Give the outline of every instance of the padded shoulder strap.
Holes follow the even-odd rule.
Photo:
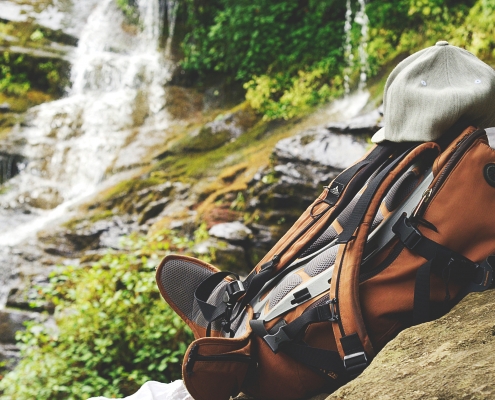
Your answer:
[[[432,161],[440,153],[440,147],[432,141],[419,145],[408,153],[392,170],[388,171],[376,185],[369,187],[370,193],[366,196],[366,190],[363,196],[363,205],[366,200],[365,208],[355,218],[357,228],[351,233],[347,231],[340,237],[342,245],[340,247],[334,269],[330,291],[330,298],[335,300],[339,319],[333,323],[333,328],[340,355],[344,359],[352,359],[364,350],[365,354],[363,358],[369,360],[375,355],[373,347],[367,333],[361,311],[359,296],[359,275],[363,254],[370,228],[380,205],[387,192],[394,183],[418,157],[431,157]],[[355,334],[363,346],[352,346],[346,345],[348,337],[355,338]],[[356,354],[347,354],[354,351]]]
[[[258,264],[250,275],[256,274],[265,269],[267,264],[271,264],[272,271],[277,271],[281,269],[291,261],[297,253],[301,251],[312,238],[333,220],[352,199],[363,186],[372,173],[397,150],[398,144],[386,143],[374,147],[360,160],[337,176],[331,183],[307,209],[287,232],[265,256]]]

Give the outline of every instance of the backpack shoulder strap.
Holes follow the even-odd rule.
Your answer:
[[[361,204],[356,206],[356,211],[343,232],[339,236],[339,243],[341,243],[335,264],[330,291],[330,298],[335,300],[339,319],[332,324],[339,352],[347,369],[359,367],[364,369],[375,353],[374,349],[368,336],[361,311],[359,295],[359,272],[368,235],[374,218],[383,199],[387,192],[394,183],[418,157],[432,157],[432,161],[440,152],[440,147],[431,141],[419,145],[404,154],[391,169],[381,173],[382,176],[374,179],[374,184],[369,186],[360,198]]]
[[[326,187],[320,195],[304,212],[295,223],[255,267],[251,274],[257,274],[267,267],[268,263],[272,264],[272,270],[280,270],[291,261],[298,252],[304,248],[309,240],[318,232],[332,221],[352,199],[357,192],[362,188],[366,181],[378,167],[384,163],[397,149],[396,145],[389,143],[373,146],[362,158],[341,173]]]

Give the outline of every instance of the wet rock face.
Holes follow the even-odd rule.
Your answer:
[[[17,154],[12,154],[4,153],[0,152],[0,185],[4,183],[19,173],[19,172],[24,166],[25,161],[23,157]]]
[[[328,397],[327,400],[416,399],[490,399],[495,397],[495,305],[495,289],[484,292],[470,294],[448,314],[437,320],[404,330],[382,350],[363,374]]]
[[[16,332],[25,329],[24,323],[31,320],[36,319],[37,314],[29,313],[24,312],[15,310],[7,310],[9,309],[0,311],[0,343],[15,344],[15,336]]]
[[[357,116],[349,120],[341,122],[334,122],[326,125],[326,128],[332,132],[340,133],[363,134],[373,135],[378,130],[383,127],[383,123],[382,119],[383,115],[383,105],[378,108],[366,114]]]
[[[332,133],[324,128],[317,128],[305,132],[299,135],[281,141],[275,146],[274,155],[281,160],[290,160],[299,163],[312,163],[330,167],[340,170],[350,166],[348,165],[363,155],[367,143],[359,137],[348,134],[338,134]]]
[[[251,108],[243,109],[217,117],[214,121],[208,123],[203,126],[196,135],[192,137],[185,147],[186,151],[200,151],[211,150],[219,147],[228,142],[236,139],[249,128],[254,125],[258,118]]]

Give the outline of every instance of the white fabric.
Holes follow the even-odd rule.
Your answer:
[[[194,400],[188,392],[182,380],[177,380],[169,384],[152,381],[147,382],[141,386],[141,388],[134,394],[124,398],[127,400]],[[93,397],[88,400],[112,400],[104,397]]]

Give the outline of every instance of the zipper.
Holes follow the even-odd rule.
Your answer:
[[[452,155],[443,169],[435,183],[427,190],[425,192],[416,209],[413,214],[413,217],[422,217],[424,214],[431,200],[446,180],[457,163],[478,138],[482,136],[486,132],[482,129],[479,129],[470,135],[462,139],[458,142]]]
[[[253,359],[249,356],[237,354],[227,354],[211,355],[207,356],[198,354],[199,349],[199,345],[194,345],[189,354],[186,364],[186,371],[189,377],[193,374],[194,365],[196,361],[217,362],[243,362],[248,363]]]

